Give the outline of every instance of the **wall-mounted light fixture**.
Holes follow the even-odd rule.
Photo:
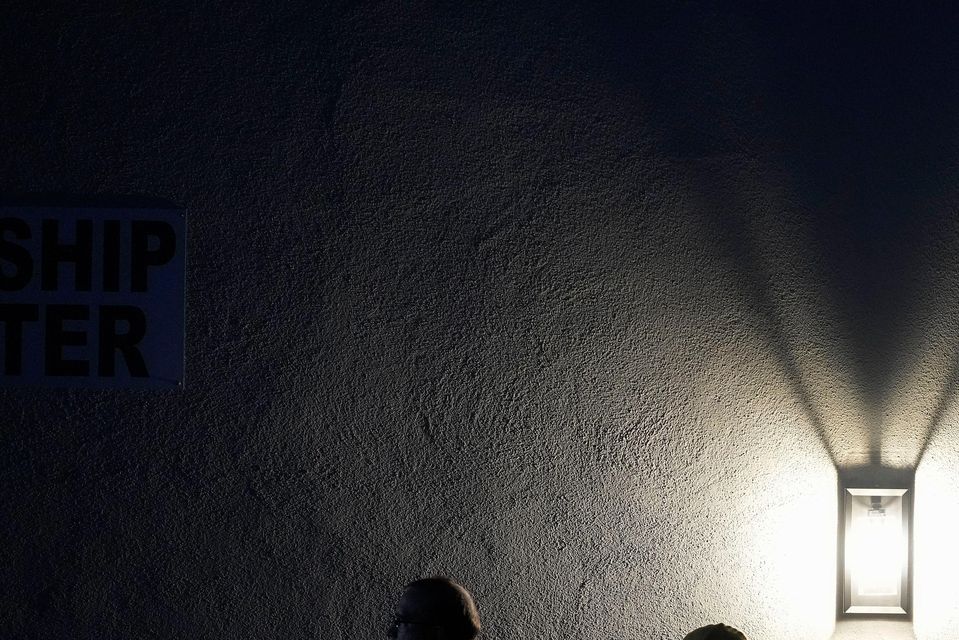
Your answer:
[[[908,489],[883,488],[858,488],[846,487],[843,491],[843,611],[847,614],[908,614],[910,605],[910,553],[911,493]]]

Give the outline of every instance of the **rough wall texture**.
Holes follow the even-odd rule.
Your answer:
[[[788,182],[728,141],[747,114],[714,111],[685,123],[683,90],[663,68],[651,75],[604,60],[603,41],[615,20],[552,4],[509,12],[390,3],[322,7],[284,3],[199,10],[152,2],[135,9],[28,9],[0,22],[5,91],[0,129],[3,190],[13,193],[145,194],[182,204],[189,213],[187,390],[176,393],[3,390],[0,444],[0,636],[7,638],[375,638],[389,618],[390,600],[407,579],[436,572],[454,575],[475,590],[490,638],[676,638],[706,622],[726,620],[758,639],[822,640],[834,627],[836,456],[870,459],[870,438],[843,391],[843,369],[822,352],[834,328],[817,276],[825,269],[800,251],[807,234]],[[643,52],[650,60],[669,54],[668,29]],[[697,60],[726,55],[722,43],[707,37]],[[668,131],[663,118],[677,103],[681,112]]]
[[[959,569],[959,556],[956,552],[956,532],[959,527],[959,518],[955,506],[959,500],[959,480],[955,471],[959,466],[959,452],[954,444],[957,436],[956,424],[958,417],[954,406],[947,410],[944,420],[946,425],[932,438],[916,474],[915,535],[915,603],[914,622],[916,637],[920,640],[950,640],[959,638],[959,605],[955,597],[955,578]]]
[[[832,640],[915,640],[912,623],[908,621],[890,620],[843,620],[837,622],[836,630]]]

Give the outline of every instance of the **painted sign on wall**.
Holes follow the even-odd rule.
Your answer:
[[[0,386],[25,385],[113,388],[165,388],[183,385],[185,216],[182,210],[24,207],[0,207]]]

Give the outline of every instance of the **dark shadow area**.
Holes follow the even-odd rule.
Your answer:
[[[959,47],[953,34],[959,22],[957,11],[885,6],[833,5],[819,12],[799,4],[762,7],[728,6],[710,11],[690,12],[668,6],[617,7],[598,17],[592,26],[597,36],[594,60],[608,77],[613,94],[641,105],[662,141],[662,149],[681,167],[696,159],[733,156],[786,175],[790,196],[812,232],[813,244],[808,250],[808,263],[825,275],[823,298],[834,307],[847,348],[836,352],[867,412],[864,420],[869,431],[868,458],[873,465],[883,462],[884,406],[898,382],[911,340],[923,331],[913,325],[916,305],[938,293],[922,278],[922,267],[935,259],[921,232],[951,219],[952,206],[932,207],[948,190],[957,156],[955,142],[959,128]],[[719,214],[735,243],[733,254],[739,280],[769,323],[769,331],[802,403],[815,415],[797,360],[784,346],[783,323],[762,284],[765,277],[742,234],[742,223],[724,207]],[[820,434],[843,426],[813,421]]]
[[[76,208],[153,208],[174,209],[181,208],[171,201],[157,197],[139,194],[115,194],[111,193],[83,194],[48,192],[49,193],[0,193],[0,206],[11,207],[53,207]]]
[[[840,462],[828,436],[827,427],[807,385],[801,368],[790,346],[780,308],[770,293],[771,276],[759,256],[747,224],[738,212],[744,209],[744,203],[735,201],[731,195],[728,200],[714,192],[710,195],[703,193],[696,194],[704,209],[723,217],[722,224],[703,225],[707,237],[718,228],[724,231],[723,235],[717,238],[722,256],[727,262],[747,302],[761,320],[761,326],[768,338],[768,344],[785,375],[787,382],[795,395],[806,418],[827,452],[833,464],[837,466]],[[693,185],[713,182],[716,178],[715,173],[703,174],[693,174]]]

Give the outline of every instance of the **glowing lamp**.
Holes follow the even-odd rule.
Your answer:
[[[848,488],[844,488],[843,546],[843,612],[847,614],[903,615],[908,613],[910,595],[909,586],[909,548],[911,495],[907,489]]]

